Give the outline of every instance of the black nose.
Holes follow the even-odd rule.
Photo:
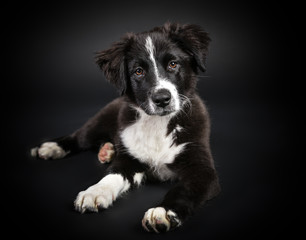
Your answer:
[[[160,89],[151,96],[152,100],[156,106],[164,108],[165,107],[170,104],[171,98],[171,94],[168,90],[164,89]]]

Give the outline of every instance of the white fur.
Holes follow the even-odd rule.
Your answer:
[[[155,92],[160,89],[167,89],[171,94],[171,100],[170,104],[172,107],[174,111],[178,111],[180,108],[180,100],[178,92],[174,84],[173,84],[165,78],[162,77],[159,73],[157,66],[156,60],[154,55],[155,49],[155,47],[150,36],[146,37],[146,42],[145,47],[149,55],[149,57],[153,65],[155,75],[157,84],[154,90],[154,92]],[[150,98],[149,106],[151,111],[154,112],[155,106],[151,100]]]
[[[144,175],[144,173],[135,173],[133,177],[133,181],[135,185],[136,184],[138,186],[140,186],[142,182]]]
[[[108,208],[121,194],[125,192],[130,188],[130,184],[127,179],[124,179],[122,175],[118,174],[109,174],[96,184],[91,186],[86,190],[79,193],[75,201],[75,209],[83,213],[87,210],[91,211],[98,212],[98,208]]]
[[[37,155],[37,153],[39,157],[45,159],[57,159],[65,157],[69,152],[64,151],[56,142],[44,142],[39,148],[35,148],[31,149],[31,155],[34,157],[38,156]]]
[[[177,124],[175,130],[176,132],[180,132],[184,130],[183,129],[180,125]]]
[[[149,165],[151,168],[161,180],[166,180],[175,177],[170,169],[165,165],[172,163],[177,155],[183,151],[186,143],[178,145],[172,143],[175,137],[176,129],[167,136],[168,124],[173,114],[164,116],[148,115],[138,107],[140,118],[136,122],[124,129],[121,133],[121,138],[124,145],[127,149],[129,153],[140,161]]]
[[[149,54],[150,59],[152,62],[154,69],[155,75],[157,79],[159,78],[159,74],[157,66],[154,55],[155,49],[154,45],[153,44],[152,40],[150,36],[149,35],[146,39],[146,42],[145,47],[147,51]]]

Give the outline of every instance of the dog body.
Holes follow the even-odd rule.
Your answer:
[[[69,154],[91,149],[99,152],[99,158],[101,162],[112,161],[107,174],[100,182],[79,193],[75,201],[75,209],[81,212],[90,211],[97,212],[99,208],[108,208],[114,200],[133,186],[138,186],[144,181],[145,177],[153,177],[162,181],[169,180],[176,180],[177,184],[166,195],[159,205],[149,209],[145,214],[141,224],[146,230],[158,232],[167,231],[181,225],[201,204],[215,196],[219,191],[219,184],[209,146],[210,123],[208,114],[204,104],[195,91],[198,70],[205,71],[205,61],[209,39],[206,32],[196,25],[182,25],[169,23],[150,31],[137,34],[128,34],[110,48],[97,54],[97,62],[103,71],[106,77],[119,91],[122,96],[111,102],[73,134],[47,142],[32,150],[32,154],[45,159],[62,158]]]

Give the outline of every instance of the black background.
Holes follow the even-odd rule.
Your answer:
[[[2,196],[3,206],[12,234],[35,238],[72,237],[76,239],[116,239],[121,236],[136,239],[184,239],[197,236],[206,239],[221,239],[227,237],[248,239],[286,234],[290,221],[284,219],[286,204],[283,189],[289,190],[285,180],[288,176],[284,168],[287,155],[286,142],[289,103],[283,98],[288,91],[280,87],[291,72],[285,71],[286,35],[293,34],[286,18],[290,10],[285,5],[264,3],[226,4],[190,0],[186,1],[110,1],[56,4],[52,2],[17,4],[6,7],[9,16],[4,23],[8,31],[3,35],[4,45],[2,51],[9,54],[4,68],[8,73],[4,84],[12,91],[7,98],[3,91],[3,101],[7,107],[4,121],[8,123],[3,131],[8,132],[5,143],[9,158],[2,161],[10,168],[5,173],[4,190],[8,193]],[[172,184],[148,184],[123,196],[110,208],[97,214],[79,214],[73,210],[73,201],[78,193],[101,179],[107,166],[99,164],[94,153],[88,152],[56,161],[46,161],[29,158],[29,149],[42,141],[71,133],[108,102],[117,96],[115,89],[109,85],[94,61],[94,52],[107,48],[125,33],[146,31],[167,21],[198,24],[204,27],[212,39],[207,64],[207,72],[199,78],[198,90],[210,110],[212,122],[211,144],[223,191],[220,195],[202,208],[180,228],[164,235],[147,234],[141,227],[141,220],[145,211],[159,202]]]

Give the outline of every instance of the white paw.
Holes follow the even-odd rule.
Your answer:
[[[84,211],[98,212],[99,209],[105,209],[109,207],[117,198],[121,194],[125,192],[130,188],[130,184],[127,179],[125,179],[119,174],[110,174],[105,176],[101,181],[94,185],[90,187],[86,190],[79,193],[74,203],[76,210],[82,213],[86,212]]]
[[[157,233],[169,231],[169,230],[179,226],[181,225],[181,222],[178,217],[176,213],[170,210],[166,211],[163,207],[159,207],[155,208],[150,208],[145,214],[142,220],[142,226],[149,232],[153,230]]]
[[[79,193],[74,203],[75,207],[76,210],[82,213],[86,212],[84,211],[98,212],[99,209],[105,209],[112,205],[114,199],[113,198],[111,189],[102,189],[99,187],[94,185],[86,190]]]
[[[31,149],[31,155],[34,157],[38,156],[43,159],[57,159],[65,157],[69,152],[65,152],[56,142],[44,142],[38,149],[38,147]]]

